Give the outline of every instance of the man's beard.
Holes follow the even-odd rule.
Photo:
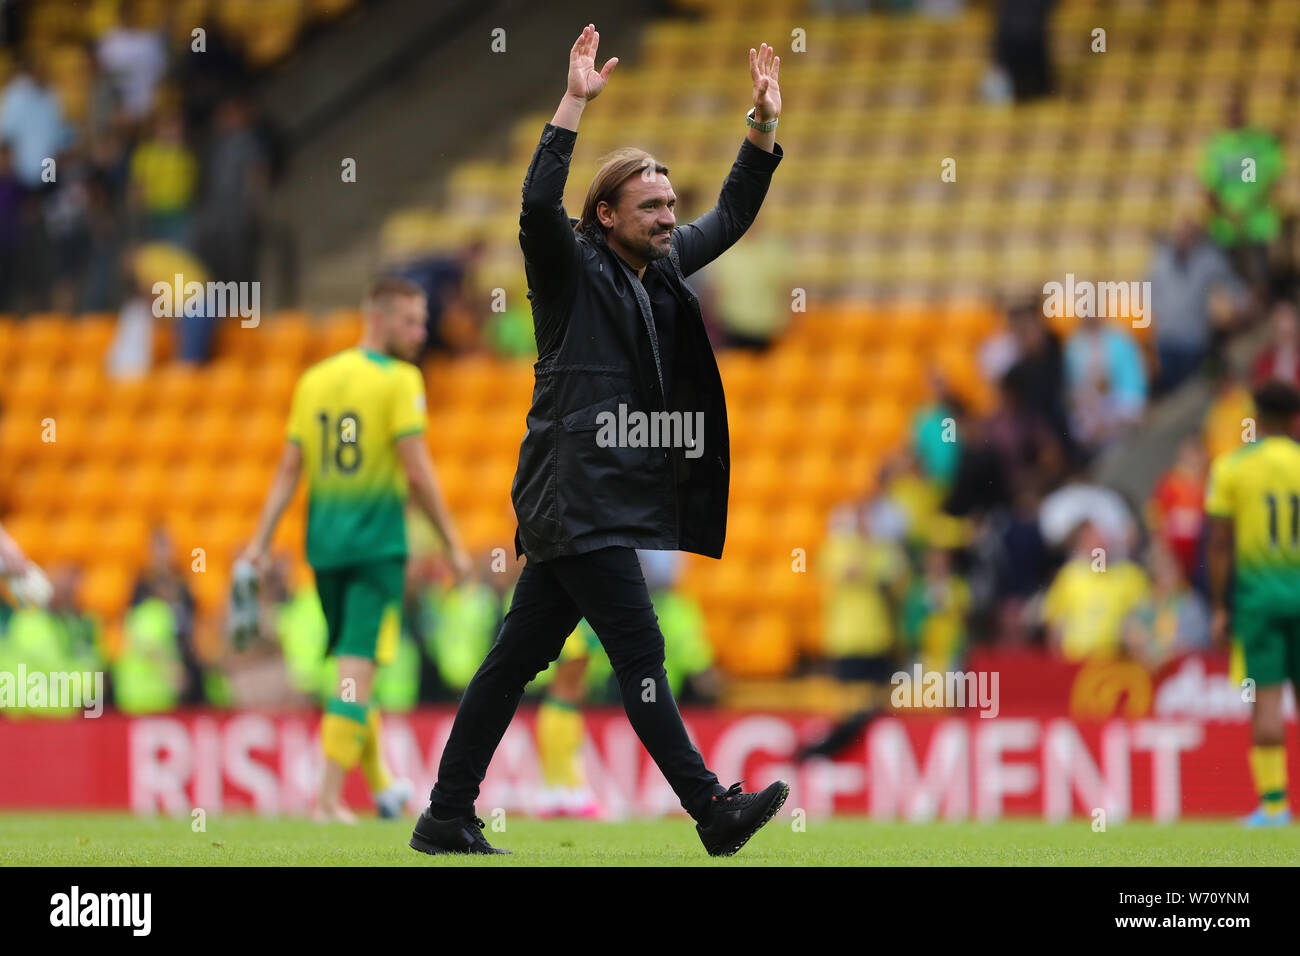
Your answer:
[[[671,251],[671,241],[664,243],[660,237],[666,234],[671,236],[671,232],[657,234],[644,241],[638,250],[647,261],[655,261],[669,256]]]

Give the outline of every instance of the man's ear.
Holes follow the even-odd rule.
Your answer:
[[[596,216],[601,225],[606,228],[612,228],[614,221],[614,211],[612,206],[607,202],[603,200],[598,203],[596,210]]]

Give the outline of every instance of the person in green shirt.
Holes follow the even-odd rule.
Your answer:
[[[1245,106],[1241,93],[1236,91],[1229,100],[1225,116],[1225,128],[1214,134],[1207,143],[1200,164],[1200,176],[1206,188],[1213,213],[1208,226],[1211,237],[1234,256],[1238,268],[1254,286],[1267,281],[1267,248],[1281,234],[1281,218],[1273,197],[1274,190],[1284,172],[1285,162],[1282,148],[1276,136],[1265,130],[1247,124]]]

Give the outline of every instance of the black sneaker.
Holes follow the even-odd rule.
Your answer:
[[[484,821],[471,813],[467,815],[448,820],[437,819],[431,814],[432,807],[426,807],[417,821],[409,846],[414,849],[432,855],[451,853],[490,854],[509,854],[510,851],[493,847],[488,842],[481,831],[486,827]]]
[[[753,835],[777,813],[789,795],[789,785],[779,779],[759,793],[744,793],[742,787],[743,781],[735,784],[724,794],[713,797],[710,806],[711,814],[707,826],[697,823],[696,828],[707,851],[712,856],[730,856],[738,852]]]

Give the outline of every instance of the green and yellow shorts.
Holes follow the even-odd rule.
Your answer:
[[[1274,686],[1289,680],[1300,691],[1300,617],[1292,613],[1272,613],[1263,609],[1237,610],[1234,614],[1234,631],[1243,651],[1246,675],[1260,687]]]
[[[328,630],[328,655],[367,657],[382,666],[394,659],[399,645],[406,559],[398,556],[340,568],[314,569],[317,587]]]

